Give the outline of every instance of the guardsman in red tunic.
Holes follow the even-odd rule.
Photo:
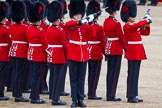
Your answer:
[[[107,0],[106,4],[104,5],[107,7],[106,12],[109,13],[109,17],[105,19],[104,24],[103,23],[104,31],[106,36],[107,44],[106,42],[105,52],[107,60],[107,74],[106,83],[107,87],[106,98],[107,101],[121,101],[121,99],[120,98],[116,96],[116,91],[119,77],[121,65],[121,62],[123,53],[123,49],[127,48],[126,47],[126,41],[124,36],[123,33],[122,29],[121,24],[115,17],[117,15],[117,11],[120,9],[121,1],[119,0]]]
[[[65,91],[65,82],[67,70],[67,62],[64,66],[64,71],[62,75],[61,85],[60,92],[60,96],[69,96],[70,94],[70,93]],[[64,18],[65,20],[64,15],[67,14],[67,4],[65,0],[56,0],[62,3],[63,15],[60,21],[60,22],[59,26],[65,30],[66,30],[65,27]],[[66,32],[66,36],[68,42],[68,35]]]
[[[69,6],[70,19],[71,17],[72,19],[65,24],[67,32],[69,37],[68,56],[68,61],[70,78],[71,92],[72,102],[71,107],[78,107],[76,106],[82,107],[86,107],[86,106],[83,101],[84,99],[84,91],[85,79],[87,63],[89,59],[88,56],[88,49],[87,40],[88,32],[92,30],[92,28],[87,24],[86,23],[88,22],[87,19],[81,19],[84,17],[85,11],[85,5],[86,7],[84,0],[80,0],[76,1],[77,0],[71,0]],[[93,20],[92,16],[90,19]]]
[[[9,35],[9,31],[7,26],[5,24],[7,15],[8,15],[9,8],[8,3],[4,2],[5,1],[0,1],[0,101],[4,100],[8,100],[9,98],[10,97],[4,96],[4,90],[5,80],[6,80],[5,78],[7,74],[8,70],[8,66],[10,59],[8,55],[11,42]]]
[[[23,21],[26,15],[25,5],[24,2],[20,1],[15,1],[12,3],[11,10],[11,18],[14,23],[10,26],[9,30],[10,36],[11,34],[12,43],[9,54],[11,57],[12,61],[12,65],[14,73],[13,78],[13,89],[12,94],[14,98],[15,96],[15,102],[27,102],[30,100],[28,99],[23,97],[22,94],[22,80],[24,73],[26,69],[27,57],[28,44],[26,35],[27,27],[26,25],[22,24]]]
[[[30,95],[31,103],[38,104],[42,104],[46,102],[42,99],[41,100],[39,95],[41,82],[43,78],[43,72],[45,72],[46,62],[47,55],[46,50],[47,52],[48,45],[45,33],[45,31],[40,27],[41,19],[43,16],[45,12],[45,9],[43,3],[36,1],[32,6],[29,13],[29,21],[33,24],[28,28],[27,33],[27,38],[29,43],[28,54],[28,60],[30,61],[29,66],[31,74],[31,91]]]
[[[49,84],[50,91],[49,98],[52,99],[52,105],[66,105],[66,102],[60,100],[60,92],[61,82],[63,75],[62,75],[64,71],[64,64],[66,64],[67,60],[67,52],[68,42],[67,42],[65,30],[63,29],[59,26],[60,22],[60,20],[62,17],[63,13],[62,9],[62,5],[61,3],[57,1],[54,1],[49,4],[49,5],[47,13],[47,17],[48,21],[52,23],[52,24],[48,29],[46,33],[47,40],[49,45],[49,50],[50,54],[48,54],[47,59],[48,64],[49,62],[50,74],[50,86]]]
[[[45,13],[43,17],[41,18],[41,22],[40,27],[46,32],[49,26],[49,24],[47,24],[46,20],[47,22],[47,10],[49,3],[49,1],[47,0],[39,0],[44,4],[45,8]],[[46,80],[48,72],[48,64],[46,64],[46,68],[45,71],[43,75],[43,79],[41,84],[40,91],[41,94],[49,94],[47,82]]]
[[[30,85],[30,77],[31,75],[29,69],[29,62],[28,60],[26,65],[27,67],[24,73],[23,78],[23,88],[22,86],[23,93],[30,93],[31,92]],[[32,4],[31,0],[24,0],[24,2],[26,7],[27,17],[26,15],[24,22],[23,20],[23,24],[27,25],[28,27],[32,24],[29,22],[28,16],[29,18],[29,11],[32,5]]]
[[[97,100],[98,100],[102,99],[103,98],[96,95],[96,91],[99,79],[101,68],[103,56],[101,55],[105,53],[105,47],[106,43],[104,35],[104,31],[102,26],[98,24],[97,19],[98,21],[98,15],[94,20],[94,22],[93,23],[92,21],[90,25],[95,27],[96,36],[95,37],[91,35],[88,35],[88,47],[89,53],[88,70],[88,99]],[[96,0],[91,0],[93,1],[90,1],[87,7],[87,11],[86,12],[87,16],[91,14],[97,13],[97,12],[101,11],[100,7],[100,3]]]
[[[11,92],[12,90],[13,74],[13,70],[12,66],[11,62],[12,64],[11,60],[10,60],[8,68],[9,68],[9,71],[7,72],[6,79],[7,92]],[[9,12],[7,17],[7,21],[5,25],[8,27],[10,27],[12,23],[11,18],[11,7],[13,0],[6,0],[6,1],[9,5]]]
[[[149,35],[150,33],[150,26],[149,26],[152,21],[151,22],[151,18],[147,13],[144,17],[144,19],[137,22],[135,22],[135,18],[137,14],[137,11],[136,2],[132,0],[128,0],[123,3],[122,8],[120,13],[122,21],[126,23],[125,24],[123,27],[124,34],[126,38],[127,42],[126,54],[126,58],[128,61],[128,69],[127,86],[127,94],[128,102],[133,103],[143,102],[143,99],[138,98],[138,82],[140,69],[141,61],[146,59],[146,56],[144,48],[142,41],[141,35]]]

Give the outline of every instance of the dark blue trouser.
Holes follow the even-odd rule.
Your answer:
[[[12,86],[13,80],[14,71],[12,65],[13,62],[11,58],[10,61],[8,65],[9,71],[7,73],[5,81],[6,79],[5,83],[6,81],[6,84],[8,90],[12,90]]]
[[[146,2],[146,0],[140,0],[140,3],[145,4]]]
[[[114,97],[116,96],[116,92],[118,81],[119,76],[120,72],[121,63],[122,55],[107,55],[107,84],[106,82],[107,86],[107,91],[106,95],[108,99],[110,97]]]
[[[151,4],[157,4],[158,2],[158,0],[151,0]]]
[[[45,71],[43,75],[42,83],[41,84],[40,91],[44,90],[48,91],[48,87],[46,79],[47,78],[48,70],[48,65],[46,63]]]
[[[96,91],[99,79],[101,67],[102,61],[100,60],[89,60],[88,63],[88,96],[92,96],[90,97],[95,96],[96,96]]]
[[[43,76],[43,72],[45,72],[46,63],[44,62],[36,62],[30,61],[30,71],[32,76],[31,77],[31,85],[30,83],[31,87],[30,99],[34,100],[39,99],[40,99],[39,95],[40,91],[40,87]]]
[[[141,60],[128,60],[128,69],[127,84],[127,98],[134,97],[138,96],[138,84],[139,74],[140,68]]]
[[[70,79],[71,93],[72,101],[83,100],[84,100],[84,92],[85,78],[86,72],[87,62],[79,62],[71,60],[69,60],[69,73]]]
[[[158,3],[157,0],[151,0],[151,4],[157,4]],[[140,3],[144,3],[145,5],[146,1],[147,0],[140,0]]]
[[[13,92],[12,93],[13,97],[21,97],[22,95],[22,83],[23,77],[26,67],[27,59],[21,58],[13,58],[15,57],[11,58],[13,60],[13,64],[12,64],[14,72],[13,79]]]
[[[60,83],[61,85],[62,76],[63,72],[64,64],[50,64],[50,86],[49,84],[50,91],[49,98],[55,101],[58,100],[60,100],[60,85],[61,87]]]
[[[66,63],[63,67],[63,70],[61,83],[60,88],[60,92],[64,92],[65,90],[65,82],[67,70],[67,65]]]
[[[4,90],[5,80],[8,70],[8,66],[9,62],[1,61],[0,62],[0,97],[3,97],[4,95]]]
[[[22,90],[26,90],[30,89],[30,76],[29,65],[29,61],[27,61],[24,71],[23,80],[22,86]]]

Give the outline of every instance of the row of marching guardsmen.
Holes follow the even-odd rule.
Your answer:
[[[104,54],[107,60],[106,95],[106,101],[121,101],[121,98],[117,97],[116,94],[118,79],[120,72],[121,62],[124,49],[128,63],[127,94],[128,102],[133,103],[143,102],[143,100],[137,97],[138,95],[138,82],[141,60],[147,59],[146,57],[142,41],[141,35],[150,35],[150,24],[152,20],[149,14],[146,14],[142,20],[136,23],[135,22],[135,18],[137,14],[137,8],[134,0],[128,0],[124,1],[120,12],[122,21],[126,23],[123,28],[123,32],[120,22],[115,17],[121,5],[121,0],[109,0],[105,1],[105,11],[109,13],[109,17],[105,19],[103,26],[99,25],[97,21],[102,11],[100,7],[100,3],[96,0],[92,0],[88,3],[87,8],[84,0],[70,0],[70,4],[68,5],[69,13],[71,20],[65,23],[63,22],[64,16],[67,12],[67,5],[65,0],[55,0],[50,3],[45,0],[36,1],[32,3],[28,0],[21,1],[17,0],[16,1],[8,0],[5,2],[0,2],[0,58],[0,100],[7,100],[10,98],[4,95],[4,91],[5,82],[11,82],[10,79],[6,81],[9,78],[13,79],[12,82],[12,86],[7,86],[8,91],[12,87],[12,96],[15,97],[15,102],[29,102],[37,104],[42,104],[46,102],[38,96],[41,93],[49,94],[49,99],[52,100],[52,105],[66,105],[66,102],[60,100],[60,95],[68,95],[70,94],[64,91],[67,66],[69,66],[69,70],[71,93],[72,102],[71,107],[87,107],[83,101],[85,96],[84,89],[86,71],[88,62],[88,99],[97,100],[103,99],[101,98],[103,97],[97,96],[96,91],[99,79],[103,56]],[[30,88],[30,99],[23,97],[23,90],[27,92]],[[49,86],[49,92],[46,80],[48,67],[50,71]],[[45,24],[46,16],[51,25]],[[13,72],[11,76],[11,70],[7,69],[12,68]],[[86,18],[83,18],[86,10]],[[8,20],[6,23],[6,16]]]

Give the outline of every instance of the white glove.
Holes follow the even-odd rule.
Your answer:
[[[82,25],[83,24],[88,23],[88,20],[86,19],[82,19],[84,20],[81,20]]]
[[[88,16],[88,22],[92,22],[94,19],[94,14],[93,16],[92,14]]]
[[[146,14],[143,19],[146,19],[148,23],[152,23],[152,17],[151,19],[150,15]]]

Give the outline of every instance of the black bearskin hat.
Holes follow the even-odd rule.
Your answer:
[[[26,7],[26,11],[27,13],[26,20],[29,16],[29,11],[32,5],[32,4],[31,0],[24,0],[24,1]]]
[[[65,0],[56,0],[62,3],[63,15],[67,14],[67,4]]]
[[[58,19],[61,19],[63,15],[62,4],[61,3],[57,1],[54,1],[50,3],[47,10],[47,17],[48,21],[52,23],[54,21]]]
[[[69,8],[69,12],[70,18],[74,18],[72,17],[77,14],[81,14],[83,18],[85,14],[85,11],[86,5],[84,1],[85,0],[70,0],[70,3],[68,7]]]
[[[13,1],[14,0],[6,0],[6,2],[7,2],[9,6],[8,17],[7,17],[10,21],[11,19],[11,8]]]
[[[133,0],[125,0],[127,1],[123,2],[122,7],[120,13],[121,18],[123,22],[127,22],[129,17],[136,17],[137,15],[137,9],[136,2]]]
[[[45,11],[44,15],[42,19],[47,16],[47,10],[49,3],[49,1],[47,0],[38,0],[43,3],[45,8]]]
[[[21,23],[19,22],[23,20],[24,18],[25,20],[26,14],[26,9],[25,5],[23,1],[15,1],[12,3],[11,10],[11,15],[12,21],[16,22],[17,23]]]
[[[1,21],[6,17],[8,17],[9,11],[9,6],[7,2],[1,1],[0,2],[0,21]]]
[[[86,13],[87,16],[91,14],[96,13],[100,11],[101,11],[100,4],[97,0],[92,0],[88,3]]]
[[[43,3],[38,1],[34,2],[34,3],[31,7],[29,13],[29,21],[33,23],[41,20],[43,17],[45,13],[45,8]]]
[[[115,11],[119,11],[121,3],[121,0],[107,0],[105,3],[105,7],[109,7],[106,9],[106,12],[111,13]]]

